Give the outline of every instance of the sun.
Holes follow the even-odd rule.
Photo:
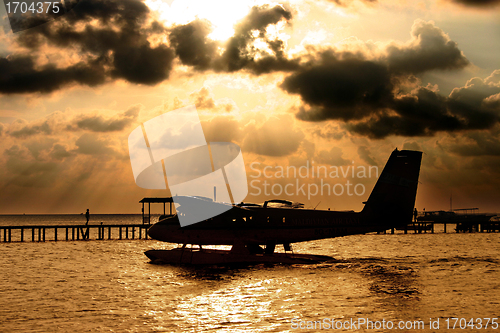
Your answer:
[[[160,0],[146,0],[146,3],[150,9],[159,13],[159,19],[163,21],[168,25],[179,24],[186,24],[198,18],[210,21],[214,29],[208,37],[213,40],[224,41],[231,37],[234,33],[234,25],[249,13],[251,7],[262,4],[260,2],[249,0],[214,0],[210,1],[202,0],[176,0],[172,1]]]

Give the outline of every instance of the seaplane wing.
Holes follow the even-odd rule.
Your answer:
[[[348,211],[329,211],[302,208],[301,204],[278,199],[268,201],[262,205],[241,203],[233,206],[228,210],[228,204],[215,202],[210,199],[197,197],[182,197],[174,198],[175,202],[180,204],[178,213],[197,218],[197,212],[204,210],[223,211],[223,213],[185,227],[181,227],[178,214],[168,217],[153,225],[148,231],[150,238],[173,243],[205,245],[232,245],[240,250],[244,248],[251,253],[260,253],[262,249],[260,245],[266,245],[265,253],[273,253],[276,245],[281,244],[288,249],[290,243],[382,231],[406,225],[412,218],[418,183],[422,152],[396,149],[391,154],[362,211],[358,212]]]

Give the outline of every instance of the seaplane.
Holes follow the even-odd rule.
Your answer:
[[[412,220],[422,156],[422,152],[418,151],[395,149],[390,156],[362,210],[358,212],[305,209],[302,204],[280,199],[269,200],[261,204],[246,203],[234,204],[230,209],[219,215],[185,227],[181,227],[177,214],[189,214],[191,205],[199,206],[226,205],[206,198],[184,196],[174,197],[174,201],[178,204],[177,213],[162,218],[148,229],[148,235],[155,240],[184,245],[174,249],[157,249],[145,251],[146,256],[154,262],[173,264],[213,265],[241,263],[265,263],[302,264],[323,262],[334,258],[326,256],[293,253],[291,247],[293,243],[385,231],[407,225]],[[207,245],[229,245],[231,249],[214,249],[202,248]],[[277,245],[282,245],[285,252],[275,252]]]

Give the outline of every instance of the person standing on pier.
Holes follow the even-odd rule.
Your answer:
[[[82,235],[84,239],[88,239],[89,237],[89,228],[86,228],[88,229],[84,232],[82,229]],[[88,225],[90,218],[90,216],[89,209],[87,209],[85,214],[86,218],[87,222],[86,220],[86,225]]]

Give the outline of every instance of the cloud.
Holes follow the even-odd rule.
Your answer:
[[[140,111],[143,106],[140,104],[130,106],[128,110],[111,117],[96,113],[91,115],[87,114],[79,114],[70,118],[64,113],[57,111],[41,119],[30,122],[22,119],[18,119],[11,124],[5,127],[5,132],[12,137],[18,139],[27,139],[33,136],[40,135],[47,135],[55,137],[66,131],[74,132],[80,130],[94,132],[115,132],[122,131],[136,122]]]
[[[126,111],[116,116],[107,119],[100,115],[81,115],[76,117],[72,125],[68,125],[67,129],[73,130],[77,129],[81,129],[88,130],[94,132],[106,132],[121,131],[128,127],[136,121],[138,117],[142,105],[134,105]]]
[[[59,112],[54,112],[48,116],[44,119],[35,121],[30,123],[25,120],[18,119],[11,124],[8,129],[7,132],[10,136],[19,139],[24,139],[38,134],[51,135],[55,132],[57,127],[61,121],[62,114]]]
[[[500,156],[500,143],[499,136],[500,132],[498,130],[493,133],[483,132],[485,131],[479,132],[469,133],[465,135],[459,143],[453,144],[448,147],[450,151],[458,155],[463,157],[476,156]]]
[[[373,158],[369,150],[366,146],[359,146],[357,152],[360,158],[368,164],[371,165],[378,165]]]
[[[412,29],[412,40],[402,45],[391,43],[379,54],[362,51],[345,51],[330,49],[321,51],[316,58],[311,59],[298,70],[284,79],[280,88],[291,94],[298,94],[303,102],[296,113],[297,118],[304,121],[340,120],[344,122],[343,127],[351,132],[377,139],[384,138],[390,135],[411,136],[430,136],[441,131],[449,132],[492,128],[500,119],[499,98],[500,88],[500,71],[494,71],[487,79],[473,78],[463,87],[454,89],[449,96],[440,95],[436,86],[421,86],[417,75],[433,70],[447,70],[464,68],[469,63],[462,53],[443,31],[430,22],[416,20]]]
[[[322,150],[318,152],[315,158],[315,161],[319,163],[332,165],[335,166],[339,166],[351,164],[351,161],[347,160],[342,157],[343,153],[341,148],[337,147],[332,147],[329,151],[325,150]]]
[[[209,121],[201,121],[202,126],[207,142],[234,142],[239,140],[242,132],[240,124],[234,118],[225,116],[216,117]]]
[[[76,140],[75,144],[77,147],[77,149],[73,151],[80,154],[91,155],[97,155],[116,156],[117,152],[111,147],[109,143],[99,138],[92,134],[88,133],[84,133]]]
[[[266,121],[262,126],[258,127],[254,125],[248,125],[243,129],[246,134],[242,145],[243,151],[269,156],[285,156],[290,154],[296,152],[304,138],[304,134],[300,130],[294,129],[292,119],[286,115],[279,118],[273,117]]]
[[[326,124],[313,131],[312,134],[321,138],[329,140],[339,140],[343,138],[346,134],[346,131],[342,129],[337,125],[330,124]]]
[[[449,97],[449,101],[450,105],[457,114],[468,119],[468,126],[474,128],[489,128],[498,121],[500,114],[500,108],[497,102],[497,96],[500,92],[500,70],[496,70],[488,77],[484,80],[478,77],[471,79],[462,87],[453,89]]]
[[[154,48],[147,42],[138,47],[132,46],[125,48],[123,47],[115,51],[113,64],[114,68],[111,72],[112,76],[116,78],[123,78],[132,83],[152,85],[159,83],[167,79],[172,68],[172,62],[174,58],[173,51],[168,47],[164,45],[160,45]]]
[[[16,145],[13,146],[4,150],[4,156],[6,159],[4,166],[8,176],[4,183],[16,185],[22,187],[48,187],[54,184],[58,180],[59,164],[50,160],[45,160],[34,157],[27,148]]]
[[[70,151],[69,150],[65,145],[57,143],[58,144],[54,144],[50,152],[50,157],[56,160],[62,160],[69,157],[74,156],[74,153]]]
[[[198,110],[202,110],[221,111],[229,112],[233,109],[233,105],[229,103],[225,104],[216,103],[212,97],[208,89],[203,87],[200,91],[191,94],[190,99],[195,105]]]
[[[421,87],[410,94],[397,97],[387,105],[390,111],[382,111],[378,114],[366,119],[356,122],[351,123],[344,125],[351,131],[366,136],[377,139],[383,138],[389,135],[412,136],[429,136],[439,131],[454,131],[479,128],[469,124],[468,119],[464,119],[452,111],[449,107],[448,99],[427,88]]]
[[[208,89],[204,88],[201,89],[201,90],[197,92],[190,95],[190,98],[194,101],[196,108],[203,109],[214,109],[215,107],[215,103],[213,99],[214,98],[209,97],[209,93]]]
[[[268,73],[274,71],[290,71],[298,68],[299,63],[298,59],[289,60],[285,55],[284,50],[284,41],[277,39],[271,39],[266,34],[267,27],[283,20],[288,21],[292,19],[291,11],[279,5],[272,7],[268,5],[254,6],[249,13],[235,28],[235,32],[234,36],[230,38],[225,46],[225,50],[220,58],[216,62],[216,69],[221,71],[232,72],[245,68],[256,74]],[[255,47],[249,47],[256,39],[260,39],[267,44],[271,53],[259,52]]]
[[[422,151],[422,149],[420,145],[417,142],[413,141],[411,142],[405,142],[403,145],[403,150],[411,150]]]

